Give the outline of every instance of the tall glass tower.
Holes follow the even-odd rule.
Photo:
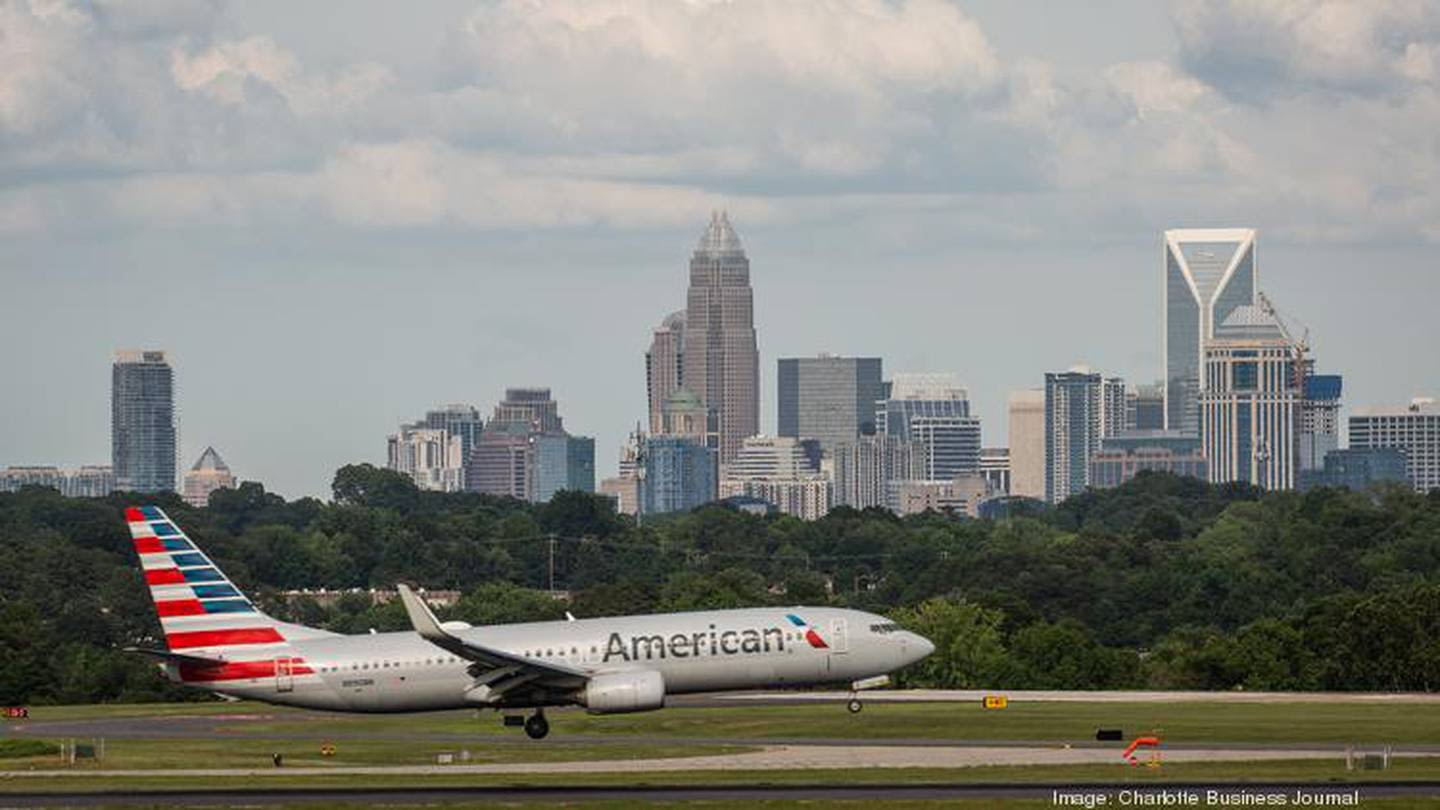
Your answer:
[[[174,407],[174,373],[163,351],[120,350],[116,352],[112,369],[112,462],[118,490],[137,492],[176,491],[177,440]]]
[[[1195,435],[1199,433],[1199,401],[1205,345],[1215,330],[1237,307],[1253,305],[1256,300],[1255,230],[1246,228],[1165,230],[1164,236],[1164,305],[1162,348],[1165,366],[1165,429]]]
[[[720,460],[724,464],[734,460],[744,439],[759,433],[759,367],[748,259],[737,235],[724,212],[716,210],[691,259],[683,350],[683,383],[717,414]]]

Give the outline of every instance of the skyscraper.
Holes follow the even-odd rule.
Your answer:
[[[594,490],[593,439],[567,434],[549,388],[506,388],[504,399],[495,406],[492,417],[481,433],[464,467],[465,489],[538,502],[545,501],[562,489]]]
[[[778,436],[815,438],[827,454],[843,443],[853,442],[858,436],[875,433],[875,408],[882,395],[882,358],[849,358],[822,354],[812,358],[781,358],[777,364]]]
[[[1318,375],[1309,373],[1307,368],[1300,411],[1298,459],[1298,471],[1324,470],[1327,465],[1326,456],[1339,448],[1339,413],[1343,382],[1341,375]]]
[[[748,260],[742,245],[724,212],[716,211],[691,258],[683,352],[683,383],[717,414],[721,463],[734,459],[745,437],[759,434],[759,368]]]
[[[1408,405],[1373,406],[1357,408],[1350,417],[1348,427],[1349,445],[1351,449],[1396,448],[1405,454],[1409,480],[1416,491],[1425,492],[1440,489],[1440,405],[1434,398],[1414,398]]]
[[[185,475],[183,481],[184,486],[183,497],[188,504],[197,507],[206,507],[212,492],[222,489],[233,489],[236,485],[236,479],[232,472],[212,446],[208,447]]]
[[[876,427],[878,432],[903,440],[918,441],[923,448],[923,478],[931,480],[949,480],[959,475],[979,474],[981,429],[979,419],[969,414],[968,394],[952,374],[895,374],[890,383],[889,397],[876,404]]]
[[[886,506],[890,481],[924,479],[923,450],[919,443],[881,434],[860,436],[854,442],[839,445],[832,453],[835,504],[861,509]]]
[[[652,434],[662,433],[663,406],[666,398],[683,387],[684,351],[684,336],[686,320],[686,311],[672,313],[654,330],[650,347],[646,353],[646,375],[650,428]]]
[[[174,373],[163,351],[120,350],[116,352],[112,370],[112,463],[118,488],[125,491],[142,492],[176,491],[177,442],[174,403]]]
[[[1127,393],[1127,413],[1125,430],[1163,430],[1165,419],[1164,386],[1162,381],[1151,385],[1138,385]]]
[[[1198,434],[1198,400],[1201,388],[1204,347],[1216,327],[1238,307],[1255,304],[1257,285],[1255,250],[1256,234],[1252,228],[1166,230],[1164,234],[1164,281],[1165,301],[1162,335],[1162,350],[1165,366],[1165,429]]]
[[[483,422],[478,409],[466,403],[451,403],[439,408],[427,411],[422,421],[416,426],[444,430],[448,435],[460,438],[461,457],[466,459],[476,443],[483,428]]]
[[[1234,308],[1216,328],[1205,348],[1205,375],[1201,396],[1201,437],[1211,483],[1238,481],[1273,490],[1295,488],[1299,407],[1302,394],[1299,370],[1300,355],[1274,316],[1257,306],[1245,305]]]
[[[558,492],[564,490],[590,492],[595,491],[594,468],[594,438],[559,434],[546,434],[533,437],[534,490],[531,498],[537,502],[547,502]]]
[[[1011,471],[1010,495],[1044,499],[1046,493],[1045,438],[1045,391],[1034,389],[1011,392],[1008,402],[1008,433]]]
[[[1090,459],[1100,448],[1102,439],[1122,430],[1125,420],[1124,381],[1118,378],[1106,378],[1083,367],[1078,367],[1062,373],[1047,373],[1044,396],[1045,440],[1045,497],[1048,502],[1057,503],[1084,490],[1090,483]]]
[[[419,489],[453,492],[463,488],[465,458],[462,437],[458,434],[453,435],[443,428],[424,427],[424,423],[402,425],[399,431],[387,437],[387,468],[408,475]]]
[[[689,510],[715,500],[717,492],[715,451],[702,445],[690,438],[661,436],[645,439],[643,458],[644,474],[640,482],[641,515],[652,515]]]

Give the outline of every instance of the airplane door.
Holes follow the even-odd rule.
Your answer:
[[[848,640],[847,623],[845,619],[834,619],[831,624],[830,641],[830,645],[831,649],[834,653],[841,654],[848,652]]]
[[[275,660],[276,693],[292,692],[294,687],[293,674],[293,658],[287,657],[280,657]]]

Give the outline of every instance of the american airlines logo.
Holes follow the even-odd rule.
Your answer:
[[[758,629],[720,630],[712,624],[703,632],[622,636],[618,633],[611,633],[602,660],[608,663],[612,658],[626,661],[697,657],[703,655],[757,654],[785,650],[786,632],[781,626]],[[789,614],[786,619],[797,628],[810,646],[817,649],[827,649],[828,645],[816,631],[795,615]]]

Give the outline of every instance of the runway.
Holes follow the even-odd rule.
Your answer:
[[[306,803],[416,805],[457,803],[610,801],[649,802],[790,800],[795,801],[853,801],[1031,799],[1054,801],[1057,793],[1117,796],[1127,790],[1133,797],[1192,792],[1203,798],[1208,793],[1294,796],[1298,791],[1312,797],[1354,797],[1354,802],[1391,797],[1428,797],[1440,795],[1440,787],[1430,783],[1394,783],[1340,786],[1285,782],[1234,784],[1200,782],[1157,785],[1091,784],[1078,791],[1074,785],[1041,783],[1026,785],[978,784],[875,784],[860,786],[788,785],[665,787],[438,787],[434,788],[277,790],[211,791],[202,790],[93,793],[4,794],[2,802],[7,806],[104,806],[127,805],[162,806],[269,806]]]

